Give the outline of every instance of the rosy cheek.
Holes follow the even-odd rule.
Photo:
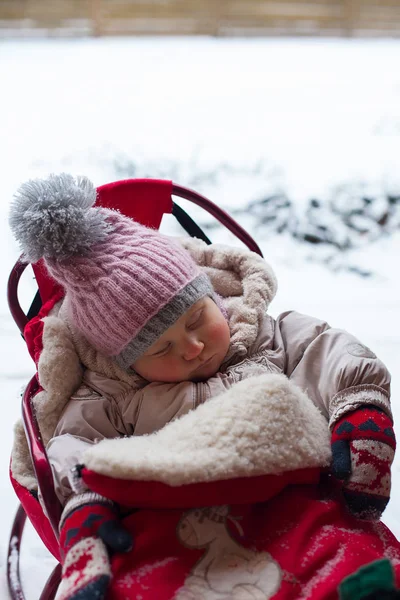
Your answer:
[[[155,380],[167,383],[172,382],[181,381],[185,379],[186,373],[181,373],[182,367],[180,361],[175,358],[171,357],[165,357],[163,361],[158,362],[153,375]]]
[[[165,376],[169,373],[171,373],[171,369],[173,369],[173,365],[171,360],[167,358],[163,358],[165,359],[158,361],[157,366],[156,364],[154,370],[160,378],[160,380],[164,381],[165,380]]]
[[[224,321],[220,321],[209,326],[208,331],[208,343],[222,348],[226,346],[226,351],[228,350],[230,338],[230,334],[228,324]]]

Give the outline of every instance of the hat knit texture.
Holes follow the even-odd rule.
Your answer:
[[[96,349],[109,356],[115,357],[119,365],[127,369],[181,316],[198,300],[214,293],[210,281],[181,246],[157,231],[139,224],[115,211],[93,206],[96,200],[96,191],[92,183],[85,177],[74,179],[70,174],[52,175],[47,179],[30,181],[22,185],[15,196],[10,215],[10,226],[27,260],[34,262],[43,258],[51,276],[63,286],[66,292],[65,301],[70,320]]]

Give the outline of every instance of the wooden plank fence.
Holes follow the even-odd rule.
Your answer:
[[[11,35],[95,35],[201,35],[224,36],[291,35],[376,36],[400,36],[400,0],[190,0],[0,0],[0,36]]]

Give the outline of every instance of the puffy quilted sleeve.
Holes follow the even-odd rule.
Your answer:
[[[382,408],[391,418],[390,399],[390,375],[385,365],[373,352],[356,338],[346,331],[330,327],[326,322],[295,312],[287,312],[280,315],[276,321],[274,340],[274,349],[281,357],[283,370],[290,379],[305,391],[329,421],[331,428],[343,414],[367,404]]]
[[[120,411],[116,404],[83,385],[69,401],[62,414],[53,436],[47,444],[46,450],[52,471],[56,494],[63,505],[72,494],[71,479],[72,469],[82,461],[82,454],[95,442],[102,439],[119,437],[128,434],[128,430],[121,417]]]

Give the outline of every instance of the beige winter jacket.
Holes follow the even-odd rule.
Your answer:
[[[242,381],[257,375],[272,373],[283,374],[307,395],[324,416],[331,426],[345,413],[363,404],[372,404],[380,407],[390,415],[390,376],[384,365],[372,352],[346,331],[332,328],[325,322],[291,311],[283,313],[275,320],[265,312],[276,291],[276,280],[271,268],[263,259],[247,251],[215,245],[207,246],[199,240],[185,240],[181,242],[190,252],[197,262],[209,275],[215,289],[222,297],[227,310],[231,334],[231,345],[227,356],[218,373],[206,382],[150,383],[127,375],[85,345],[84,341],[72,330],[73,343],[80,360],[86,367],[81,385],[65,405],[51,434],[47,434],[47,450],[59,498],[64,503],[71,493],[70,472],[90,445],[99,440],[124,436],[139,436],[159,430],[167,423],[226,391]],[[43,374],[43,388],[49,376],[48,359],[43,351],[38,375]],[[49,317],[47,328],[49,343],[54,343],[54,333],[61,325]],[[65,318],[61,309],[57,316],[65,331]],[[45,319],[44,344],[46,349],[46,323]]]

